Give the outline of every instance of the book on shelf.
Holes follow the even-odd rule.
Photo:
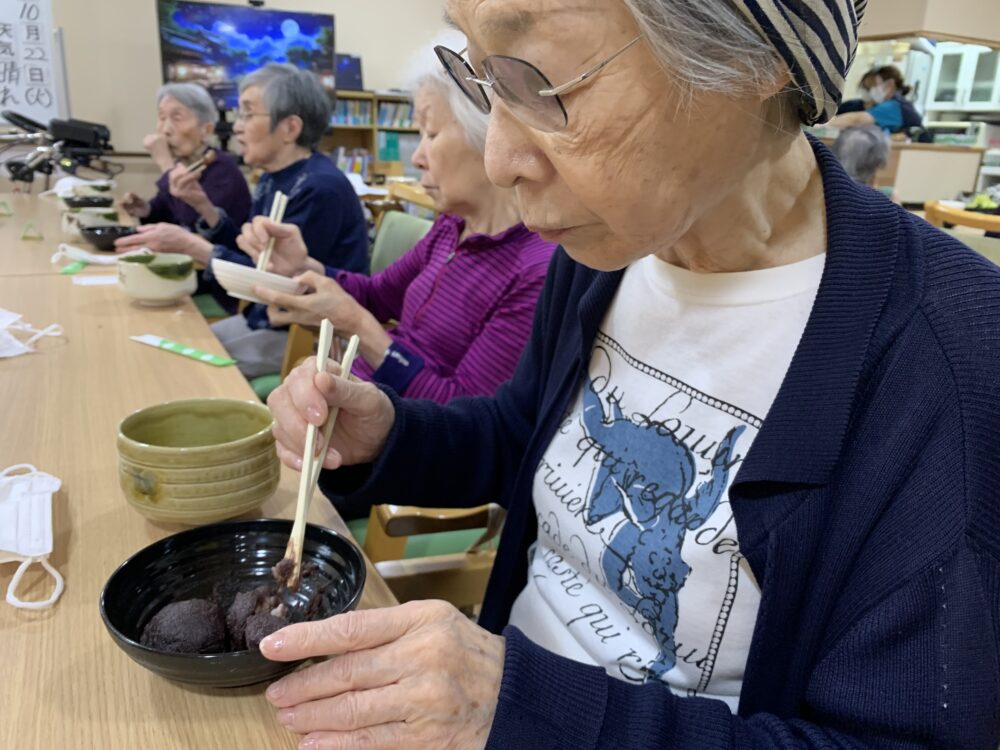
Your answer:
[[[372,102],[359,99],[338,99],[330,123],[335,126],[372,126]]]
[[[409,128],[413,127],[413,105],[409,102],[380,102],[378,110],[378,118],[377,122],[379,127],[396,128]]]
[[[367,149],[359,148],[348,148],[340,146],[330,156],[340,170],[346,173],[353,173],[361,175],[364,180],[370,179],[371,169],[373,160],[371,154]]]
[[[412,157],[419,146],[420,136],[414,133],[403,133],[391,131],[379,131],[377,141],[377,153],[379,161],[393,161],[402,162],[405,174],[419,174],[418,170],[412,167]]]

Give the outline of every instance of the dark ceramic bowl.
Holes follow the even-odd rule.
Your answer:
[[[137,233],[133,226],[117,225],[102,225],[104,226],[81,227],[80,232],[84,239],[101,251],[113,251],[115,248],[115,241],[119,238]]]
[[[85,208],[103,208],[112,206],[113,200],[112,196],[101,196],[88,195],[84,196],[74,196],[62,198],[67,207],[72,209]]]
[[[216,596],[226,610],[237,592],[273,582],[271,568],[283,558],[292,525],[290,520],[261,519],[208,525],[171,535],[141,550],[120,565],[107,581],[100,597],[100,611],[105,624],[115,643],[140,665],[167,679],[213,687],[236,687],[272,680],[293,670],[300,662],[271,662],[255,650],[212,654],[177,654],[157,650],[139,644],[146,623],[164,606],[174,601]],[[354,545],[335,531],[307,524],[302,564],[315,563],[317,570],[303,579],[298,593],[284,595],[292,623],[303,620],[306,604],[318,588],[322,593],[317,613],[311,619],[321,619],[356,608],[365,583],[365,567],[362,555]]]

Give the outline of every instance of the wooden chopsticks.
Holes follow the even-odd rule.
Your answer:
[[[273,200],[269,217],[272,222],[277,223],[281,223],[287,206],[288,198],[285,194],[280,191],[276,191]],[[269,240],[264,252],[259,256],[256,267],[259,271],[266,271],[268,266],[275,242],[273,235]]]
[[[217,152],[211,149],[206,151],[202,158],[194,162],[187,167],[187,173],[197,173],[202,171],[217,160]]]
[[[332,409],[323,427],[321,449],[317,459],[316,445],[318,428],[311,423],[307,425],[306,439],[300,478],[295,518],[283,561],[292,561],[291,571],[284,583],[290,591],[297,591],[301,578],[301,562],[308,509],[327,452],[339,409]],[[324,373],[333,338],[333,326],[327,318],[321,324],[316,364],[318,373]],[[352,335],[341,363],[341,376],[349,379],[352,366],[357,353],[360,340],[357,335]],[[288,568],[279,564],[278,569]]]

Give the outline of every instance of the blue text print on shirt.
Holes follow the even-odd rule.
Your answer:
[[[600,446],[603,456],[584,519],[589,526],[613,514],[623,512],[626,520],[618,527],[600,560],[611,590],[649,625],[660,647],[656,660],[648,667],[651,677],[659,678],[674,667],[676,656],[674,637],[678,616],[677,595],[692,571],[680,555],[686,532],[696,530],[711,517],[728,485],[729,468],[736,442],[746,427],[734,426],[720,443],[711,462],[710,476],[689,495],[697,475],[694,453],[671,433],[659,431],[648,425],[638,425],[624,417],[617,402],[610,401],[611,415],[607,420],[592,382],[588,381],[584,390],[584,424],[591,439]]]

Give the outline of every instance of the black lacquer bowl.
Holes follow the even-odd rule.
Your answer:
[[[63,198],[65,204],[69,209],[90,208],[107,208],[112,206],[114,199],[110,196],[106,196],[84,195],[85,196],[70,196]]]
[[[98,249],[105,252],[114,251],[116,240],[122,237],[131,235],[136,233],[135,227],[123,225],[98,225],[90,227],[81,227],[80,232],[84,239]]]
[[[166,679],[212,687],[237,687],[271,680],[293,670],[299,662],[273,662],[254,650],[212,654],[183,654],[164,652],[144,646],[139,641],[146,624],[160,609],[171,602],[193,598],[215,599],[226,609],[237,592],[273,582],[271,568],[283,558],[293,522],[287,520],[259,519],[206,525],[169,536],[141,550],[120,565],[106,582],[100,598],[101,616],[114,641],[134,661]],[[310,619],[321,619],[356,608],[365,583],[365,566],[361,553],[352,543],[334,531],[307,524],[303,555],[303,567],[312,562],[317,568],[302,580],[298,593],[283,595],[292,623],[305,619],[305,607],[316,590],[321,590],[318,608]]]

